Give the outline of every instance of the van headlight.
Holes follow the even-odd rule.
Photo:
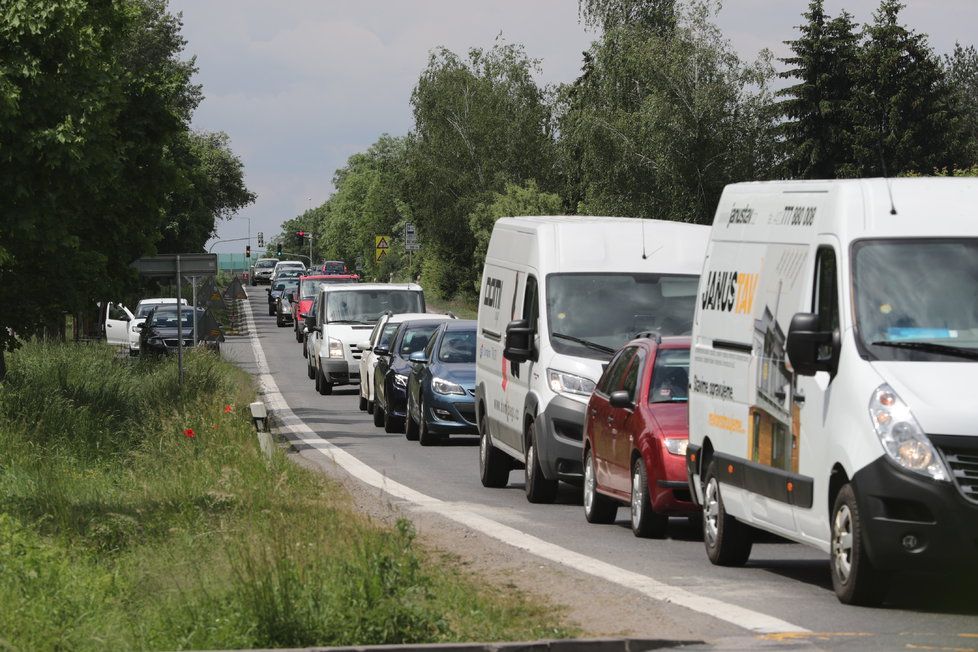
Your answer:
[[[461,386],[457,384],[438,377],[433,377],[431,382],[432,390],[436,393],[444,395],[466,395],[465,391]]]
[[[329,344],[329,358],[344,358],[343,343],[339,340],[335,338],[330,337],[328,340]]]
[[[584,397],[589,397],[593,392],[596,386],[594,381],[584,377],[553,369],[547,369],[549,388],[555,393],[566,394]]]
[[[937,480],[947,481],[949,477],[942,460],[937,451],[919,426],[909,408],[888,384],[882,384],[874,391],[869,404],[869,412],[875,430],[888,456],[903,468]]]

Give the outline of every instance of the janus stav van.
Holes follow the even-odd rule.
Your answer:
[[[707,226],[652,220],[594,217],[519,217],[496,221],[487,252],[480,295],[477,336],[476,407],[480,438],[480,477],[486,487],[506,486],[511,469],[526,467],[526,497],[532,502],[550,502],[555,498],[560,480],[579,484],[583,481],[582,452],[586,405],[604,366],[615,351],[639,333],[654,331],[664,335],[690,334],[697,283],[709,234]]]
[[[821,549],[831,556],[832,583],[841,602],[873,605],[885,599],[887,579],[892,571],[963,567],[978,562],[978,276],[978,179],[874,179],[868,180],[750,183],[727,186],[719,202],[698,293],[690,368],[688,476],[694,498],[703,506],[706,549],[713,564],[743,564],[751,552],[751,525]]]

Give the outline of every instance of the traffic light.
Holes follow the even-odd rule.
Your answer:
[[[283,244],[279,243],[277,245],[277,256],[280,257],[282,256],[282,245]]]
[[[251,247],[252,246],[248,245],[246,247],[246,258],[250,258],[251,256]]]
[[[304,239],[306,235],[306,231],[297,231],[295,233],[297,246],[302,247],[304,243]]]
[[[263,232],[258,232],[257,237],[257,243],[258,247],[264,247],[264,236]]]

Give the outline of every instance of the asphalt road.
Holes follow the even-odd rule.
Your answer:
[[[446,445],[427,448],[373,426],[371,417],[357,409],[357,388],[336,388],[332,396],[319,396],[306,376],[305,363],[291,328],[277,328],[267,313],[264,288],[249,288],[254,318],[254,332],[276,384],[294,414],[320,437],[391,479],[457,509],[465,509],[574,552],[703,596],[769,615],[825,636],[813,637],[820,648],[849,647],[883,649],[940,649],[969,650],[978,647],[978,582],[972,577],[897,576],[885,608],[873,609],[840,605],[832,591],[826,555],[811,548],[770,538],[756,545],[745,568],[720,568],[708,563],[701,539],[683,519],[672,519],[669,539],[657,541],[635,538],[628,527],[626,508],[619,511],[619,523],[609,526],[587,525],[577,491],[563,485],[556,505],[532,505],[524,499],[522,471],[513,471],[506,489],[485,489],[478,480],[478,438],[454,438]],[[744,635],[744,630],[715,618],[703,618],[705,640]],[[256,370],[250,342],[229,343],[224,349],[244,367]],[[515,549],[512,554],[529,554]]]

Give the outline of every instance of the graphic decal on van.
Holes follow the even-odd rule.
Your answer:
[[[501,304],[503,285],[501,280],[487,276],[483,301],[483,305],[494,308],[499,309]]]
[[[709,272],[706,286],[704,292],[701,296],[701,309],[748,315],[752,314],[752,309],[759,276],[757,273],[750,273],[734,271],[720,271],[714,270]]]
[[[729,214],[727,226],[735,224],[748,224],[752,223],[754,211],[751,207],[747,206],[740,208],[732,207]]]

